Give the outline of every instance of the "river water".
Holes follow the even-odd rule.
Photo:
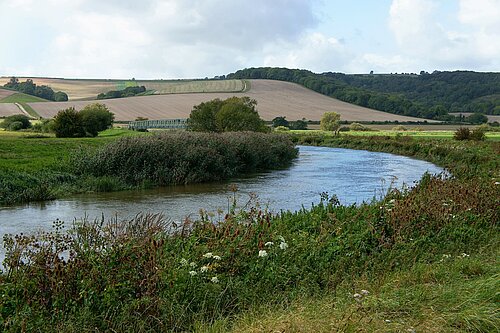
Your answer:
[[[32,233],[38,230],[51,229],[53,220],[60,219],[69,224],[76,219],[86,216],[90,219],[99,218],[104,214],[105,218],[116,217],[126,219],[134,216],[139,213],[163,213],[166,217],[176,220],[181,220],[188,216],[195,220],[198,216],[199,209],[215,212],[219,209],[226,211],[234,194],[239,204],[246,204],[251,194],[257,195],[259,204],[275,212],[282,210],[297,210],[303,207],[307,208],[320,201],[320,193],[336,194],[342,204],[359,203],[381,197],[390,187],[400,188],[405,184],[411,187],[425,172],[440,173],[442,169],[430,163],[401,156],[383,153],[334,148],[300,146],[299,158],[287,169],[257,174],[250,177],[234,179],[229,182],[166,187],[148,190],[78,195],[58,200],[7,207],[0,207],[0,234]],[[233,184],[239,189],[233,193],[230,188]]]

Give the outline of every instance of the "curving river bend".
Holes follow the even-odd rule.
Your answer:
[[[89,219],[100,218],[103,213],[105,217],[131,218],[140,212],[163,213],[166,217],[179,220],[188,215],[197,219],[200,207],[214,213],[217,209],[227,210],[229,199],[234,194],[228,188],[231,183],[238,187],[236,194],[239,203],[247,203],[250,193],[254,193],[258,196],[260,204],[274,211],[285,210],[298,210],[303,206],[307,208],[312,204],[320,202],[320,193],[325,192],[337,195],[341,203],[348,204],[359,203],[383,196],[390,187],[400,188],[405,184],[410,186],[426,172],[441,173],[442,169],[428,162],[391,154],[335,148],[300,146],[299,158],[287,169],[258,174],[251,177],[239,178],[226,183],[216,183],[175,186],[150,190],[87,194],[53,201],[8,207],[0,207],[0,234],[32,233],[37,230],[51,228],[53,220],[58,219],[69,222],[87,215]]]

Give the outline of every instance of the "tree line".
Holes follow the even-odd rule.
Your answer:
[[[98,94],[97,99],[105,99],[118,98],[129,97],[144,93],[146,90],[145,86],[134,86],[130,87],[126,87],[125,89],[121,90],[117,90],[109,91],[105,93],[102,93]]]
[[[17,77],[11,77],[8,83],[5,84],[4,87],[10,89],[15,90],[22,93],[53,101],[68,101],[68,95],[61,91],[56,92],[50,87],[46,85],[36,85],[32,79],[28,79],[24,82],[20,82]]]
[[[316,74],[307,70],[280,68],[263,67],[244,69],[227,75],[227,79],[272,79],[297,83],[322,94],[350,103],[365,107],[400,115],[447,121],[470,121],[448,114],[452,112],[474,112],[490,114],[500,114],[500,97],[494,97],[500,93],[500,73],[452,72],[435,72],[431,74],[423,72],[419,75],[395,75],[351,75],[339,73],[328,73]],[[480,121],[486,121],[484,116]]]

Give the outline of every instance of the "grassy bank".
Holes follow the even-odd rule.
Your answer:
[[[246,173],[283,167],[289,163],[296,155],[296,151],[287,137],[275,134],[261,134],[253,133],[212,135],[197,133],[143,133],[116,129],[103,132],[96,138],[57,138],[24,133],[0,132],[0,194],[0,205],[52,199],[82,192],[102,192],[176,184],[181,184],[221,180]]]
[[[181,226],[168,223],[159,216],[140,216],[128,222],[83,221],[68,233],[56,222],[54,232],[35,237],[25,236],[7,237],[7,270],[1,277],[1,323],[6,331],[115,331],[132,332],[165,331],[279,331],[302,332],[361,331],[490,332],[499,330],[498,305],[499,208],[500,188],[495,177],[499,160],[498,143],[464,143],[460,149],[461,159],[453,153],[457,148],[454,141],[444,141],[435,149],[416,149],[425,143],[417,139],[411,145],[389,138],[359,140],[347,137],[339,141],[312,141],[308,138],[294,138],[298,142],[377,149],[407,154],[430,160],[449,168],[456,176],[447,180],[426,175],[416,188],[406,191],[392,190],[382,201],[358,206],[340,206],[334,198],[323,197],[321,203],[311,209],[272,215],[256,207],[240,211],[234,209],[224,217],[207,213],[199,221],[187,221]],[[469,167],[473,160],[477,167]]]

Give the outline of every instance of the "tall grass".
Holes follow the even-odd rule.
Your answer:
[[[84,151],[74,156],[71,163],[76,173],[91,175],[98,177],[105,176],[114,176],[132,184],[139,184],[147,181],[159,185],[182,184],[212,181],[227,179],[240,174],[285,167],[297,156],[297,150],[289,139],[283,135],[248,132],[240,132],[217,134],[182,132],[175,133],[163,133],[146,137],[133,137],[123,138],[107,145],[96,151]]]
[[[338,320],[338,330],[355,330],[357,325],[370,325],[370,321],[362,319],[372,312],[382,313],[389,319],[408,315],[421,304],[429,304],[433,307],[448,306],[440,325],[450,331],[454,329],[483,332],[497,331],[500,326],[494,307],[494,277],[498,275],[498,265],[491,264],[481,268],[481,261],[467,260],[487,255],[498,249],[500,212],[499,208],[500,188],[486,171],[492,160],[479,151],[475,178],[470,172],[447,179],[426,175],[415,188],[403,191],[394,189],[380,202],[348,206],[339,205],[337,200],[323,196],[320,204],[308,209],[274,215],[255,207],[244,210],[232,209],[227,215],[216,218],[206,212],[199,220],[176,224],[156,215],[140,215],[130,221],[80,221],[67,231],[62,229],[63,223],[56,221],[53,232],[32,236],[6,236],[4,242],[7,250],[5,274],[0,276],[0,322],[5,331],[120,331],[124,332],[189,331],[199,328],[200,323],[226,322],[245,311],[266,307],[285,307],[301,299],[344,291],[347,285],[355,293],[357,280],[364,279],[382,285],[398,274],[386,288],[390,299],[367,298],[366,302],[357,304],[351,295],[349,300],[355,307],[338,304],[348,312]],[[475,293],[473,299],[465,305],[458,297],[456,302],[441,302],[447,297],[442,290],[439,297],[425,294],[418,289],[431,282],[446,284],[452,281],[456,290]],[[453,265],[453,280],[446,276],[448,264]],[[461,261],[446,261],[459,256]],[[401,296],[402,291],[409,291],[409,296]],[[384,322],[377,321],[383,331]],[[129,147],[123,141],[119,146]],[[437,268],[427,272],[427,267]],[[464,170],[458,164],[456,170]],[[346,301],[342,296],[336,299]]]

